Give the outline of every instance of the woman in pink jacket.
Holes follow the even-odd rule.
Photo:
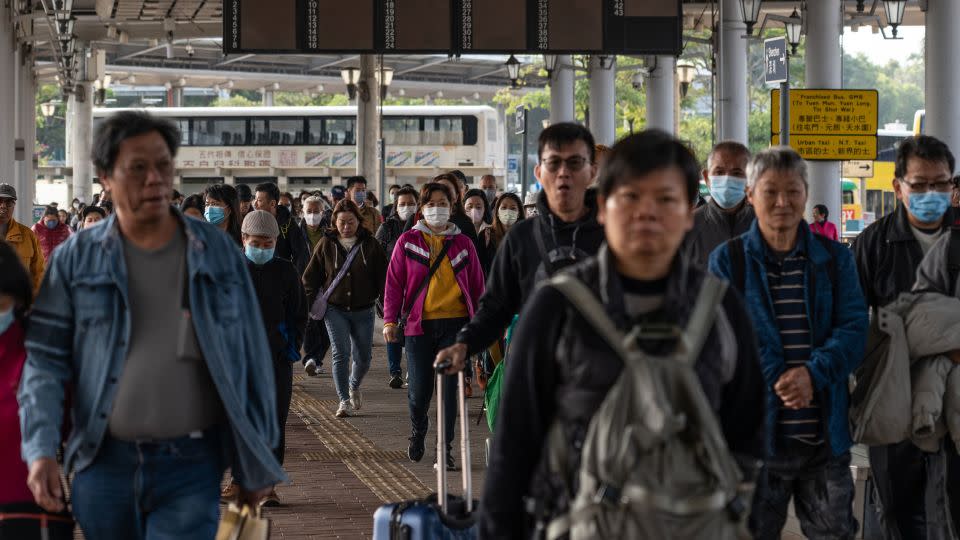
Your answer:
[[[434,388],[433,362],[438,351],[453,344],[457,333],[472,317],[484,289],[482,269],[473,242],[448,220],[455,197],[444,184],[430,183],[422,188],[420,198],[420,219],[414,227],[399,237],[388,268],[384,296],[384,339],[390,343],[405,339],[408,362],[408,397],[412,427],[408,455],[412,461],[419,462],[424,455],[428,424],[428,411]],[[455,467],[451,451],[456,419],[457,387],[453,376],[448,376],[444,389],[446,449],[445,466],[452,471]]]

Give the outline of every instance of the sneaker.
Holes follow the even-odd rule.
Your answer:
[[[464,389],[464,393],[466,398],[472,398],[473,396],[473,391],[471,381],[472,383],[471,379],[467,378],[465,380]]]
[[[454,471],[458,470],[455,463],[454,459],[451,453],[448,451],[445,456],[445,463],[447,471]],[[434,470],[437,470],[438,465],[435,461],[434,466]]]
[[[315,360],[313,358],[309,358],[304,365],[304,369],[307,375],[313,377],[317,376],[318,372],[318,367]]]
[[[240,487],[236,482],[232,482],[224,488],[221,493],[221,501],[224,503],[228,503],[237,502],[239,495]]]
[[[350,417],[350,412],[351,406],[349,401],[341,401],[338,408],[336,413],[336,417],[339,418]]]
[[[352,389],[349,391],[350,403],[354,410],[360,410],[362,405],[362,392],[358,387],[357,389]]]
[[[420,462],[424,455],[425,451],[425,443],[424,438],[415,435],[409,438],[408,455],[409,459],[413,462]]]
[[[404,386],[404,381],[400,375],[393,375],[389,383],[390,388],[395,389],[400,389]]]
[[[281,505],[280,499],[274,488],[259,504],[263,507],[277,507]]]

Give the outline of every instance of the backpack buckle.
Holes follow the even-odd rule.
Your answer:
[[[623,504],[623,500],[620,489],[608,484],[602,483],[593,497],[593,503],[600,504],[605,502],[610,504],[617,505]]]
[[[733,521],[741,521],[748,509],[741,495],[737,495],[727,504],[726,509]]]

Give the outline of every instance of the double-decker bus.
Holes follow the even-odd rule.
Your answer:
[[[254,184],[266,181],[276,181],[283,190],[316,189],[340,183],[342,178],[355,174],[357,163],[357,123],[355,106],[332,106],[328,107],[230,107],[150,108],[149,113],[172,120],[181,131],[181,146],[176,159],[177,189],[186,194],[200,192],[207,184],[223,181]],[[470,178],[492,173],[502,182],[505,171],[506,127],[495,109],[487,106],[385,106],[383,110],[383,135],[387,184],[416,183],[448,169],[460,169]],[[94,110],[94,124],[123,109],[103,108]]]

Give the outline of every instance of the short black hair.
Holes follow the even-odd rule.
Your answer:
[[[91,159],[99,173],[110,174],[114,168],[121,143],[127,139],[153,132],[157,132],[164,140],[172,156],[176,156],[180,141],[180,130],[171,122],[140,111],[123,111],[111,115],[100,124],[95,133],[91,155]]]
[[[87,206],[80,212],[81,221],[85,219],[88,215],[95,213],[100,214],[102,218],[106,219],[107,213],[104,209],[97,206]]]
[[[366,186],[368,184],[367,179],[363,176],[352,176],[347,178],[346,183],[346,189],[351,189],[355,184],[362,183]]]
[[[192,208],[200,211],[200,213],[204,213],[205,209],[205,204],[204,197],[199,194],[195,194],[186,197],[182,203],[180,208],[182,212]]]
[[[278,187],[275,183],[270,182],[266,182],[257,185],[255,189],[256,192],[262,192],[266,193],[270,200],[274,201],[279,203],[280,195],[280,191]]]
[[[484,208],[484,216],[488,215],[490,211],[490,203],[487,199],[486,196],[482,190],[476,188],[472,188],[467,191],[464,195],[463,199],[464,205],[468,199],[475,196],[480,198],[483,202]]]
[[[55,207],[51,205],[47,206],[46,205],[43,215],[44,216],[52,215],[53,216],[58,216],[58,209]]]
[[[814,206],[815,211],[816,210],[826,218],[829,217],[829,212],[827,207],[823,204],[818,204]]]
[[[579,124],[567,122],[560,123],[552,124],[541,132],[538,141],[538,160],[542,159],[543,152],[548,146],[556,149],[581,141],[585,143],[588,149],[591,164],[596,161],[596,156],[595,139],[589,130],[583,126]]]
[[[230,210],[226,232],[239,243],[242,244],[241,230],[242,220],[242,216],[240,215],[238,194],[234,186],[222,183],[209,185],[204,192],[204,198],[209,197],[226,205]]]
[[[179,191],[175,189],[173,192],[173,197],[174,199],[178,199],[182,197],[183,196]]]
[[[598,179],[598,195],[608,197],[615,188],[627,182],[630,178],[643,175],[658,170],[671,167],[679,168],[684,178],[689,202],[695,204],[699,194],[700,169],[698,161],[690,149],[679,140],[666,132],[652,129],[628,136],[614,145]]]
[[[388,191],[393,189],[395,188],[399,190],[400,189],[403,187],[397,184],[392,184],[394,185],[389,186]]]
[[[15,249],[5,241],[0,240],[0,293],[14,297],[14,314],[17,320],[22,322],[33,301],[33,295],[32,282]]]
[[[467,179],[465,175],[462,171],[458,169],[453,169],[455,170],[450,170],[449,173],[453,175],[461,182],[465,184],[467,183]]]
[[[404,195],[410,195],[414,197],[415,202],[419,203],[419,195],[417,191],[412,187],[406,186],[408,187],[402,187],[397,193],[397,198]]]
[[[239,200],[243,202],[249,202],[254,198],[250,186],[242,183],[235,185],[235,189],[237,192]]]
[[[908,137],[901,141],[897,149],[895,161],[895,178],[903,179],[907,172],[908,161],[912,158],[917,158],[929,161],[947,162],[951,177],[954,173],[955,167],[955,159],[949,148],[945,143],[934,137],[926,135]]]

